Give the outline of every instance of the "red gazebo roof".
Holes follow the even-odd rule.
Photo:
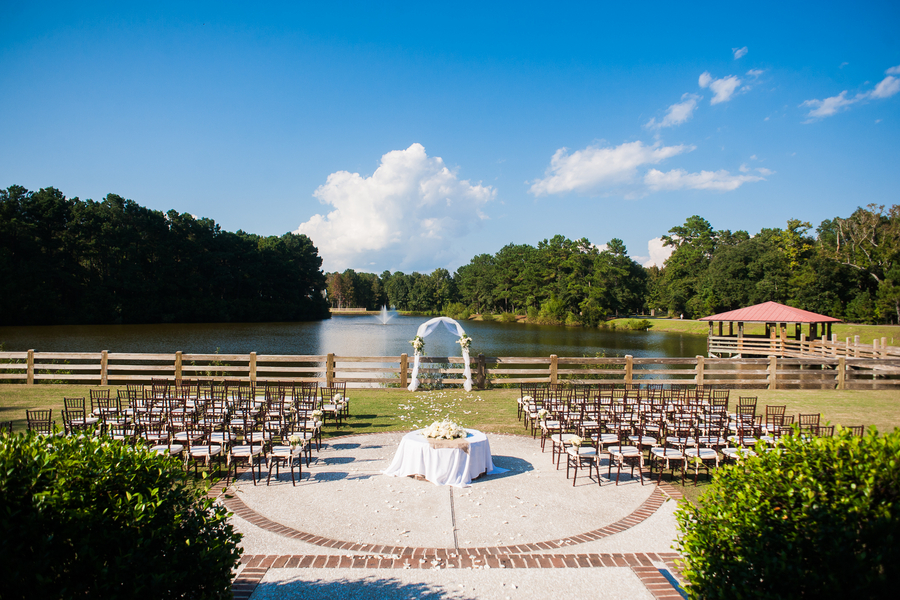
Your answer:
[[[698,320],[705,321],[760,322],[767,323],[830,323],[841,322],[839,319],[791,307],[775,302],[770,301],[756,305],[702,318]]]

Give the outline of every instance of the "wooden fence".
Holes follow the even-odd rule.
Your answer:
[[[536,382],[681,384],[728,388],[784,389],[789,388],[831,389],[900,389],[900,359],[851,358],[846,356],[805,358],[771,356],[767,358],[664,358],[627,356],[615,358],[557,357],[487,357],[480,355],[472,360],[473,379],[478,388]],[[314,381],[326,386],[336,382],[346,382],[352,387],[407,387],[412,364],[407,355],[371,357],[325,355],[185,354],[181,352],[156,354],[96,352],[92,353],[29,352],[0,352],[0,382],[32,384],[39,383],[108,385],[150,382],[152,378],[183,379],[228,379],[261,383],[269,381]],[[462,385],[463,361],[462,357],[421,357],[420,380],[434,386]]]
[[[708,351],[711,355],[754,356],[770,356],[802,358],[837,357],[877,359],[900,359],[900,347],[888,346],[887,338],[875,339],[871,345],[859,344],[859,336],[855,336],[854,340],[847,338],[842,342],[837,340],[837,336],[833,334],[831,340],[823,339],[807,340],[805,335],[801,335],[799,339],[788,339],[779,337],[747,336],[740,338],[732,336],[708,336]]]

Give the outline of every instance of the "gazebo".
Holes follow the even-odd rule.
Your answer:
[[[727,353],[769,354],[773,348],[771,343],[761,344],[762,340],[773,341],[780,338],[782,350],[788,339],[788,325],[794,324],[793,340],[801,341],[805,338],[810,341],[819,338],[819,325],[822,324],[822,336],[827,339],[831,337],[831,325],[841,320],[834,318],[770,301],[755,305],[702,318],[699,320],[709,322],[708,350],[710,354]],[[765,335],[744,335],[744,323],[765,323]],[[809,325],[808,336],[802,335],[802,327],[805,323]],[[723,334],[723,323],[728,323],[728,335]],[[716,336],[715,325],[718,321],[718,332]],[[735,334],[735,324],[737,324],[737,333]]]

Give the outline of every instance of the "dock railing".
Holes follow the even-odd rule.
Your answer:
[[[481,355],[472,358],[473,381],[478,388],[529,383],[597,383],[695,385],[725,388],[772,389],[802,388],[815,389],[900,389],[900,358],[891,354],[880,358],[837,356],[811,353],[805,357],[771,355],[763,358],[710,358],[699,356],[693,358],[623,357],[488,357]],[[191,379],[236,380],[260,383],[275,381],[293,382],[314,381],[322,385],[345,381],[350,387],[408,387],[412,363],[407,356],[271,355],[245,354],[125,353],[101,352],[85,353],[29,352],[0,352],[0,383],[116,385],[147,383],[156,378],[175,380]],[[426,386],[462,386],[463,359],[459,357],[421,357],[420,378]]]

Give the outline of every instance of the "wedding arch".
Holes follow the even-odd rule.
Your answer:
[[[448,317],[438,317],[430,320],[419,326],[416,336],[418,338],[424,338],[430,335],[441,323],[452,333],[461,338],[466,337],[465,332],[458,322]],[[464,388],[467,392],[472,390],[472,378],[470,364],[469,351],[467,345],[461,344],[463,358],[465,366],[464,371],[465,383],[464,381]],[[412,375],[412,380],[408,387],[408,391],[416,391],[419,384],[418,375],[420,356],[420,348],[415,348],[414,363]]]

